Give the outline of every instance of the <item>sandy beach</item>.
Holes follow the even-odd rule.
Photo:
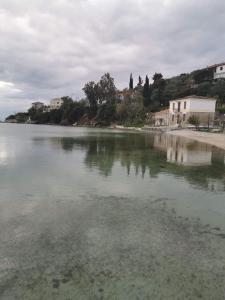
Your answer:
[[[225,150],[225,134],[213,133],[202,132],[196,131],[187,130],[183,129],[185,130],[178,130],[167,132],[166,134],[174,135],[187,138],[208,144],[212,145]]]

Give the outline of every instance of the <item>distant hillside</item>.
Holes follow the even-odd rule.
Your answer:
[[[205,96],[210,96],[214,97],[218,99],[219,103],[224,104],[225,102],[225,79],[221,79],[215,80],[213,78],[213,68],[204,68],[206,69],[196,70],[190,73],[181,74],[178,76],[173,77],[169,79],[166,79],[166,84],[165,88],[164,95],[167,100],[175,99],[181,97],[192,95]]]

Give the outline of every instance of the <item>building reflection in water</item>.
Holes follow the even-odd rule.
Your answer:
[[[156,135],[154,141],[154,145],[155,147],[165,151],[167,154],[167,162],[175,163],[186,166],[206,166],[212,164],[212,146],[187,139],[175,136],[161,135]]]
[[[130,134],[126,133],[116,134],[108,133],[110,134],[93,134],[74,138],[68,137],[54,137],[46,139],[34,139],[35,143],[44,143],[49,144],[56,150],[60,148],[69,154],[73,152],[80,151],[84,157],[84,163],[87,168],[91,170],[98,170],[102,176],[106,177],[111,176],[115,163],[119,162],[121,167],[126,170],[127,175],[132,176],[136,176],[140,175],[144,178],[148,174],[150,178],[156,178],[160,173],[183,177],[191,184],[200,186],[205,189],[210,190],[225,191],[225,167],[224,162],[225,152],[214,147],[186,139],[170,135],[150,134],[143,135],[139,134]]]

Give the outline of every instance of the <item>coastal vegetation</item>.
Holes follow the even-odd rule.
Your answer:
[[[63,97],[63,104],[60,109],[56,109],[45,111],[41,109],[30,108],[27,113],[20,113],[7,117],[5,121],[15,120],[19,123],[30,122],[40,124],[78,125],[97,126],[107,126],[114,123],[126,126],[141,126],[149,122],[151,118],[151,113],[158,111],[164,108],[168,107],[170,100],[191,95],[206,96],[214,97],[218,100],[217,109],[219,113],[225,114],[225,80],[221,79],[216,81],[212,79],[211,70],[206,69],[202,70],[198,70],[188,74],[183,74],[166,80],[161,73],[155,73],[152,77],[152,81],[147,74],[144,81],[140,75],[136,84],[131,72],[128,87],[120,91],[115,87],[114,78],[108,73],[104,74],[98,82],[91,81],[86,83],[83,88],[85,98],[75,102],[71,97],[67,96]]]
[[[16,113],[15,115],[9,115],[5,120],[10,122],[11,121],[13,120],[18,123],[25,123],[29,117],[29,113],[23,112],[18,112],[20,113]]]

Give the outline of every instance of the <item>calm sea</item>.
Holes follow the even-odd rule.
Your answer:
[[[225,152],[217,148],[183,138],[156,134],[135,133],[104,129],[70,128],[63,127],[7,124],[0,124],[0,300],[33,300],[132,299],[192,299],[225,299]]]

